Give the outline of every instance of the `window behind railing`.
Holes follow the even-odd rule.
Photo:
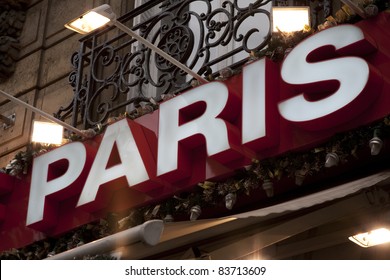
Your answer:
[[[138,1],[141,5],[119,18],[120,21],[202,76],[210,79],[218,77],[219,70],[228,67],[235,71],[248,61],[250,52],[260,50],[266,46],[271,37],[270,12],[271,0],[258,1],[242,0],[221,1],[189,0],[182,1],[172,0]],[[164,95],[178,93],[190,87],[192,78],[179,69],[119,30],[111,27],[82,38],[80,50],[73,55],[72,62],[74,69],[69,78],[70,83],[74,89],[74,98],[68,106],[59,109],[55,116],[63,119],[72,115],[72,124],[88,128],[104,122],[111,116],[116,116],[126,111],[132,110],[144,102],[149,102],[150,98],[158,100]]]

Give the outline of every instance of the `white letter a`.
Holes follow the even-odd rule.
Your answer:
[[[94,201],[97,195],[100,186],[111,181],[124,177],[127,179],[129,186],[133,186],[143,182],[149,179],[148,174],[133,135],[126,120],[125,119],[108,126],[108,127],[105,133],[86,182],[78,202],[77,207]],[[107,167],[115,142],[118,149],[119,157],[121,162],[113,166],[107,168]]]

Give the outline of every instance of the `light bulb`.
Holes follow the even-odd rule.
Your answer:
[[[269,180],[265,180],[262,185],[263,190],[265,190],[267,197],[272,197],[274,196],[274,192],[273,183]]]
[[[163,220],[165,223],[169,223],[174,221],[174,219],[172,215],[171,214],[167,214],[164,218]]]
[[[237,197],[235,193],[228,193],[225,197],[225,205],[227,209],[231,210],[236,202]]]
[[[390,230],[386,228],[379,228],[370,231],[354,235],[349,237],[349,240],[365,248],[378,245],[381,244],[390,242]]]
[[[381,150],[383,145],[383,141],[378,137],[373,137],[369,142],[369,146],[371,150],[371,155],[377,155],[379,154]]]
[[[299,186],[301,186],[303,184],[305,177],[305,176],[298,172],[295,175],[295,184]]]
[[[201,207],[198,205],[193,206],[190,210],[190,220],[193,221],[197,220],[201,214],[202,212]]]
[[[332,167],[338,165],[339,161],[340,161],[339,157],[336,153],[332,152],[326,155],[325,167],[328,167],[326,168]]]

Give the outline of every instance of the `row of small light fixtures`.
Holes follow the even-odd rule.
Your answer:
[[[355,235],[348,237],[349,240],[355,243],[360,246],[365,248],[378,245],[385,243],[390,242],[390,230],[386,228],[382,227],[367,232],[359,233]],[[379,133],[379,129],[374,129],[374,136],[369,142],[369,146],[371,155],[375,156],[379,154],[383,146],[383,141],[378,137]],[[329,168],[338,165],[340,159],[336,152],[331,152],[326,155],[325,167]],[[230,210],[232,209],[235,204],[237,200],[237,195],[234,193],[228,193],[225,197],[225,207]],[[274,194],[273,182],[269,180],[265,180],[262,185],[263,190],[266,192],[267,197],[272,197]],[[197,220],[200,216],[202,212],[200,205],[194,205],[190,210],[190,220],[193,221]],[[169,213],[164,220],[166,222],[173,222],[173,216]],[[301,186],[302,180],[296,181],[297,184]]]
[[[379,154],[383,146],[383,142],[378,136],[378,130],[374,130],[374,136],[369,142],[369,146],[371,151],[371,155],[374,156]],[[340,161],[339,157],[336,152],[331,152],[326,155],[325,167],[329,168],[338,165],[339,161]],[[225,206],[228,210],[232,210],[237,200],[237,196],[236,193],[229,193],[224,197]],[[262,187],[268,197],[274,197],[274,191],[273,182],[270,180],[264,180]],[[202,211],[200,205],[196,205],[191,208],[190,213],[190,220],[196,220],[200,215]],[[301,185],[302,181],[300,180],[296,182],[297,185]],[[169,213],[168,219],[169,221],[172,217]]]
[[[375,129],[374,132],[374,137],[370,139],[369,144],[370,152],[372,156],[375,156],[379,154],[382,149],[383,145],[383,140],[378,137],[379,133],[379,129]],[[326,155],[325,163],[325,167],[329,168],[335,166],[337,166],[340,160],[340,159],[336,152],[331,152]]]

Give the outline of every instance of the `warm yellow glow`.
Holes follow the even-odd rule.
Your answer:
[[[107,24],[111,21],[116,21],[116,16],[109,4],[104,4],[97,7],[87,12],[75,19],[65,24],[65,27],[82,34],[86,34],[95,30]]]
[[[363,247],[369,247],[385,243],[390,242],[390,230],[385,228],[380,228],[368,232],[362,233],[349,237],[349,240]]]
[[[273,32],[279,32],[277,31],[287,32],[291,32],[303,30],[305,26],[309,26],[309,7],[273,7],[272,10]]]
[[[70,22],[65,25],[66,27],[75,31],[82,34],[86,34],[103,26],[109,22],[110,22],[110,19],[93,11],[90,11],[84,15]]]
[[[63,139],[63,127],[60,125],[54,123],[48,122],[34,121],[33,126],[32,142],[36,142],[48,144],[54,144],[58,145],[62,143]]]

